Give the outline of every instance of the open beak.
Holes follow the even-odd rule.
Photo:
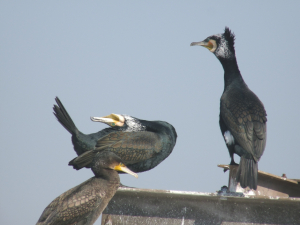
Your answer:
[[[119,171],[121,171],[129,174],[135,177],[136,178],[138,178],[138,175],[129,169],[124,165],[122,167],[119,163],[118,165],[114,167],[114,170]]]

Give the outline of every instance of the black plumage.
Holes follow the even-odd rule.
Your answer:
[[[99,152],[106,150],[110,150],[119,156],[123,160],[127,167],[135,172],[143,172],[151,169],[155,167],[170,155],[176,143],[177,135],[173,126],[167,122],[161,121],[150,121],[138,119],[127,115],[112,114],[105,117],[91,117],[93,121],[105,123],[112,127],[101,130],[97,133],[86,135],[80,132],[76,127],[67,112],[57,97],[56,100],[58,106],[54,106],[55,115],[59,121],[72,135],[72,141],[78,156],[68,164],[71,165],[76,169],[80,169],[84,167],[89,168],[94,156]]]
[[[104,129],[96,133],[86,134],[84,134],[78,130],[76,126],[66,110],[58,97],[56,97],[55,100],[57,104],[53,106],[54,114],[57,119],[66,130],[72,135],[71,139],[74,147],[75,152],[76,152],[78,156],[87,151],[92,150],[94,149],[98,139],[99,139],[112,131],[111,129]]]
[[[201,42],[195,42],[191,43],[191,46],[198,45],[208,48],[218,58],[222,65],[224,70],[224,89],[220,103],[220,117],[219,122],[221,131],[229,152],[231,159],[230,165],[237,165],[234,161],[234,153],[239,155],[241,158],[236,179],[240,183],[243,188],[248,187],[255,190],[257,189],[257,181],[258,163],[264,151],[266,145],[267,131],[267,115],[263,104],[259,99],[248,87],[244,81],[238,67],[234,47],[235,35],[226,27],[224,33],[210,36]]]
[[[95,176],[62,194],[51,202],[45,209],[39,219],[36,225],[68,225],[72,224],[81,225],[90,225],[94,223],[100,215],[116,192],[120,184],[120,179],[117,171],[122,171],[131,174],[137,178],[137,175],[131,171],[123,164],[121,159],[113,153],[109,151],[105,151],[97,154],[94,159],[91,166],[93,173],[94,171]]]

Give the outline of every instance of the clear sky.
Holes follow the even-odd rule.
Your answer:
[[[300,96],[300,58],[300,28],[300,1],[253,1],[249,2],[231,1],[133,1],[4,1],[0,1],[0,95],[1,101],[0,134],[1,140],[0,187],[0,224],[10,225],[21,224],[35,224],[45,207],[57,196],[93,176],[92,172],[86,168],[76,172],[67,163],[76,156],[71,143],[71,136],[57,121],[52,112],[55,96],[59,97],[80,130],[85,133],[92,133],[104,129],[106,125],[90,121],[90,116],[105,116],[111,113],[126,114],[142,119],[167,121],[176,128],[178,135],[177,143],[171,155],[153,170],[139,174],[138,180],[129,175],[121,175],[121,180],[125,185],[142,188],[213,192],[228,184],[228,173],[224,173],[216,164],[229,164],[230,158],[219,128],[219,102],[224,86],[222,66],[214,55],[202,47],[190,47],[191,42],[200,41],[213,34],[222,33],[227,25],[236,35],[236,55],[240,70],[246,83],[264,104],[268,115],[268,136],[266,150],[259,163],[260,170],[278,175],[286,173],[288,178],[300,178],[299,158]]]

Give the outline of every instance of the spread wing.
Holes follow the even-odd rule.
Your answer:
[[[69,165],[73,165],[74,169],[81,169],[82,167],[90,165],[94,157],[98,152],[106,150],[112,151],[120,157],[126,165],[131,164],[137,163],[154,157],[157,153],[161,152],[163,147],[161,139],[156,133],[146,131],[136,132],[121,132],[117,132],[111,133],[98,140],[94,150],[89,151],[85,153],[70,161]]]
[[[91,213],[92,213],[97,206],[101,204],[102,198],[101,196],[97,195],[94,189],[88,188],[88,183],[94,178],[91,178],[85,182],[73,188],[62,194],[51,202],[45,209],[42,214],[38,221],[37,225],[55,224],[59,224],[63,221],[67,221],[69,225],[83,220]]]
[[[254,93],[250,91],[246,95],[239,93],[235,93],[228,95],[226,99],[222,97],[221,100],[221,116],[226,125],[229,129],[238,144],[245,150],[253,156],[256,161],[258,161],[263,153],[266,143],[267,128],[266,123],[267,119],[265,110],[263,105]]]

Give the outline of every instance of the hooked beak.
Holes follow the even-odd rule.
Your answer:
[[[116,121],[110,118],[100,117],[90,117],[93,122],[100,122],[105,123],[114,122]]]
[[[208,49],[209,51],[214,52],[216,50],[217,46],[216,41],[211,39],[211,40],[208,41],[194,42],[191,43],[190,46],[202,46]]]
[[[125,121],[124,117],[122,115],[116,114],[110,114],[110,115],[103,117],[91,117],[91,120],[95,122],[100,122],[108,124],[108,125],[113,127],[114,126],[123,126]]]
[[[202,46],[206,47],[208,43],[209,42],[202,41],[200,42],[193,42],[189,45],[192,46]]]
[[[138,175],[129,169],[124,165],[123,166],[119,164],[120,165],[115,166],[114,169],[115,170],[124,172],[129,174],[135,177],[136,178],[138,178]]]

